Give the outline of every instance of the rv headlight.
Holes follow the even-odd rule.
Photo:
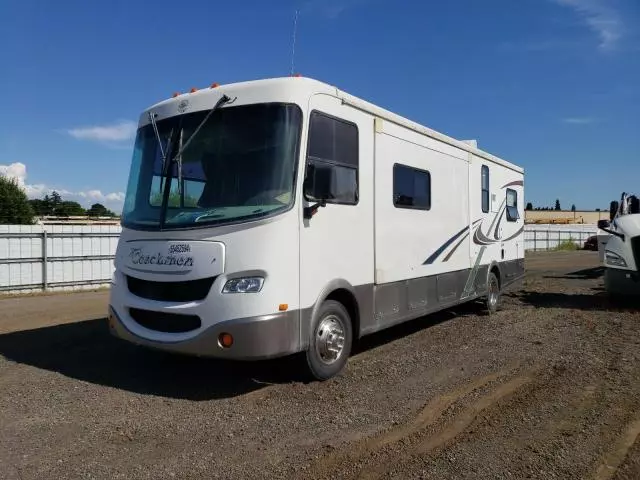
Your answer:
[[[627,267],[627,265],[624,259],[620,256],[610,251],[605,251],[606,264],[623,267]]]
[[[222,293],[252,293],[259,292],[263,285],[264,281],[264,277],[243,277],[239,278],[233,279],[227,281],[223,288]]]

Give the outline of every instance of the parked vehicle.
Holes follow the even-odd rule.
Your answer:
[[[584,244],[584,248],[585,250],[596,251],[598,250],[598,240],[596,235],[588,237]]]
[[[640,295],[640,275],[638,271],[640,267],[640,202],[637,196],[623,193],[616,210],[612,212],[611,221],[605,220],[598,222],[598,227],[607,234],[604,253],[605,279],[605,288],[610,294],[618,296],[635,296]]]
[[[292,77],[236,83],[175,96],[150,107],[140,117],[122,220],[122,231],[117,250],[108,317],[114,335],[145,346],[181,353],[244,360],[264,359],[301,352],[310,375],[322,381],[342,371],[356,339],[399,323],[474,299],[483,299],[490,313],[497,310],[502,289],[524,277],[523,169],[477,148],[475,141],[458,141],[316,80]]]

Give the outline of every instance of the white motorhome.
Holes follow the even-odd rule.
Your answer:
[[[341,371],[358,337],[470,300],[481,299],[494,312],[504,288],[524,277],[523,169],[478,149],[473,142],[458,141],[318,81],[298,76],[211,86],[162,101],[142,113],[136,138],[111,289],[109,323],[113,334],[137,344],[187,354],[244,360],[263,359],[300,352],[311,376],[324,381]]]
[[[640,201],[637,196],[623,193],[619,203],[613,207],[611,222],[605,220],[598,222],[598,228],[607,233],[607,237],[602,242],[604,250],[604,264],[605,270],[604,281],[606,291],[613,296],[640,296]]]

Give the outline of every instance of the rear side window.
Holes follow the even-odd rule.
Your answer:
[[[484,164],[481,168],[481,192],[482,212],[487,213],[489,212],[490,194],[490,186],[489,167]]]
[[[518,206],[517,192],[512,189],[506,189],[506,207],[507,221],[514,222],[519,219]]]
[[[393,168],[393,198],[394,206],[398,208],[405,208],[423,210],[430,210],[431,206],[431,181],[430,172],[399,164],[395,164]]]

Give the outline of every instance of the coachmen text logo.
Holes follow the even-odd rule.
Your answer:
[[[171,248],[168,255],[164,255],[159,252],[151,254],[146,253],[143,248],[137,247],[132,247],[129,254],[129,257],[133,265],[162,265],[184,267],[192,267],[194,264],[194,258],[189,254],[190,248],[183,252],[181,251],[182,249]]]

